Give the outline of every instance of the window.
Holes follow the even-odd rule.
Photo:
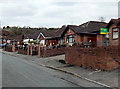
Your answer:
[[[74,37],[75,36],[71,35],[67,37],[68,43],[73,43],[74,41]]]
[[[63,45],[64,41],[64,39],[62,37],[58,42],[59,45]]]
[[[113,31],[113,35],[112,33],[113,37],[112,35],[113,39],[117,39],[119,34],[118,33],[118,28],[114,28]]]

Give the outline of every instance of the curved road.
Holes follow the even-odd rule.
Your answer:
[[[41,66],[36,64],[29,61],[24,60],[20,58],[12,56],[6,54],[2,54],[2,87],[82,87],[80,86],[85,87],[101,87],[100,85],[81,79],[78,78],[69,74],[68,74],[55,70],[44,67]]]

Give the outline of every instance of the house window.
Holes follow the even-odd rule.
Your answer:
[[[113,35],[112,33],[113,37],[112,35],[113,39],[117,39],[118,37],[118,28],[114,28],[113,31]]]
[[[68,43],[73,43],[74,41],[74,37],[75,36],[71,35],[67,37]]]
[[[61,39],[58,41],[59,45],[63,45],[64,41],[64,39]]]

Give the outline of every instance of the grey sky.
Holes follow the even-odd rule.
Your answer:
[[[104,0],[104,3],[103,1],[91,0],[53,0],[0,0],[0,19],[2,26],[8,26],[6,25],[13,26],[19,26],[24,27],[22,26],[40,27],[60,27],[63,25],[74,24],[79,25],[85,22],[92,20],[99,20],[99,19],[101,16],[105,18],[107,23],[111,18],[118,18],[118,1],[120,0],[114,0],[114,3],[113,0]]]

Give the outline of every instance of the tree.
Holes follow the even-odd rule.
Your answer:
[[[10,29],[10,26],[7,26],[6,29]]]

